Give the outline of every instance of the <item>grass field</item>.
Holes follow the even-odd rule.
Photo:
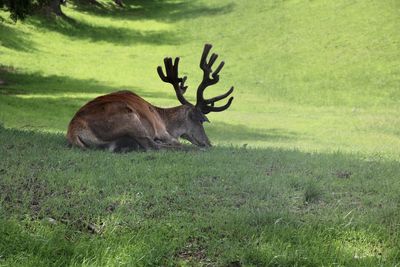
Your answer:
[[[103,7],[68,4],[63,10],[69,19],[30,17],[24,22],[10,23],[6,12],[0,12],[0,79],[6,83],[0,86],[0,266],[309,266],[395,266],[400,264],[400,106],[400,3],[396,0],[344,0],[210,1],[125,0],[125,9],[116,8],[109,2],[103,2]],[[156,68],[165,56],[181,56],[181,73],[188,76],[188,96],[193,102],[201,74],[198,64],[204,43],[212,43],[215,50],[226,63],[219,84],[207,91],[208,96],[219,94],[235,85],[235,99],[229,111],[209,115],[211,123],[205,128],[215,147],[206,151],[197,150],[115,154],[99,151],[84,151],[68,148],[64,137],[68,123],[78,108],[93,97],[123,88],[137,92],[150,102],[160,106],[174,106],[178,104],[172,89],[157,77]]]

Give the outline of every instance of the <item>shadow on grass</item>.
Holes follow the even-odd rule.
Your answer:
[[[160,45],[165,44],[171,45],[180,43],[183,40],[175,32],[169,31],[143,31],[119,27],[103,26],[90,24],[84,21],[72,19],[67,17],[62,19],[58,18],[57,19],[41,17],[35,17],[30,20],[30,23],[40,28],[60,33],[71,38],[82,40],[89,40],[93,42],[106,42],[111,43],[114,45],[121,45],[150,44]]]
[[[27,33],[23,33],[17,30],[3,22],[0,21],[0,45],[10,49],[26,52],[34,50],[34,44],[29,39],[29,34]]]
[[[207,125],[207,135],[214,137],[212,139],[222,143],[236,143],[240,141],[242,142],[261,141],[292,141],[299,138],[298,134],[294,132],[290,132],[279,129],[261,129],[251,128],[245,125],[232,125],[227,123],[221,122],[210,123],[212,124],[208,127]]]
[[[38,72],[30,73],[24,73],[11,67],[1,66],[0,69],[0,76],[6,81],[6,85],[0,86],[0,94],[3,95],[32,94],[56,94],[86,92],[101,92],[111,90],[113,87],[105,86],[94,80],[79,80],[64,76],[59,76],[53,75],[47,77]]]
[[[168,22],[173,22],[186,19],[193,19],[199,17],[207,17],[226,14],[232,12],[234,8],[234,3],[230,3],[219,7],[209,7],[195,0],[190,1],[146,0],[124,0],[125,7],[121,8],[113,4],[107,4],[103,3],[98,5],[87,4],[87,1],[76,1],[75,9],[80,11],[98,16],[109,17],[113,19],[134,20],[154,20]]]
[[[0,146],[0,237],[1,260],[7,265],[29,263],[36,266],[51,265],[61,266],[86,264],[100,266],[123,259],[126,265],[176,265],[188,261],[194,265],[206,262],[216,265],[226,266],[232,263],[261,266],[319,266],[337,263],[348,266],[376,266],[383,262],[389,266],[399,260],[399,243],[398,182],[399,164],[394,162],[363,160],[354,155],[314,153],[279,149],[214,148],[207,151],[130,153],[126,154],[114,154],[98,151],[85,151],[67,148],[63,135],[5,129],[0,126],[0,140],[8,140]],[[321,200],[307,204],[302,197],[309,183],[315,183],[321,192]],[[351,177],[343,178],[332,172],[339,169],[351,171]]]
[[[120,90],[130,90],[137,93],[144,98],[148,97],[157,98],[174,99],[176,98],[173,92],[164,91],[160,92],[149,92],[137,87],[129,86],[108,86],[94,79],[74,79],[67,76],[52,75],[46,76],[38,72],[30,73],[24,73],[7,66],[0,66],[0,76],[7,84],[0,86],[0,96],[32,95],[33,99],[37,94],[39,99],[41,94],[45,98],[52,98],[56,99],[58,94],[62,99],[64,94],[96,94],[100,95]],[[71,96],[71,98],[80,99],[87,99],[91,97],[75,97]]]
[[[153,44],[158,45],[166,44],[171,45],[181,43],[185,40],[184,36],[178,34],[174,31],[144,31],[120,27],[102,26],[90,24],[84,21],[73,19],[68,17],[55,19],[35,16],[29,22],[40,28],[58,32],[69,37],[79,39],[86,39],[95,42],[99,41],[112,43],[116,45]],[[95,16],[107,16],[113,19],[134,20],[151,20],[174,21],[187,18],[194,18],[200,16],[211,16],[231,12],[233,8],[233,4],[217,8],[206,7],[190,1],[186,2],[174,2],[149,0],[151,1],[137,1],[127,2],[123,9],[110,5],[105,6],[101,5],[93,5],[81,3],[76,6],[79,11],[92,14]]]

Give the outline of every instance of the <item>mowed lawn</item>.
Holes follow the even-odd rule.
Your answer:
[[[397,0],[231,1],[191,1],[125,0],[126,8],[117,8],[109,1],[102,2],[103,7],[69,3],[63,10],[69,19],[30,17],[24,22],[10,23],[7,12],[0,12],[0,79],[6,83],[0,86],[0,266],[356,266],[394,266],[400,263],[400,106],[400,5]],[[181,56],[180,73],[188,76],[187,97],[193,102],[202,73],[198,65],[204,43],[212,43],[219,59],[226,62],[218,84],[207,89],[206,96],[211,97],[224,92],[235,85],[234,102],[227,111],[210,115],[206,130],[215,147],[206,151],[189,147],[184,151],[167,151],[118,154],[101,151],[84,151],[68,148],[64,137],[69,121],[79,107],[96,96],[121,89],[128,89],[138,93],[151,103],[165,107],[178,105],[173,89],[159,79],[156,70],[165,56]]]

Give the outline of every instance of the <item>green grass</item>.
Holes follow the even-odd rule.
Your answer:
[[[210,151],[166,152],[115,154],[99,151],[83,151],[66,148],[63,136],[2,129],[1,136],[10,143],[1,147],[2,163],[0,188],[2,192],[2,220],[0,248],[4,262],[13,265],[82,265],[98,266],[121,265],[203,265],[207,264],[224,266],[237,261],[245,265],[302,266],[342,265],[349,266],[381,265],[392,266],[400,260],[398,197],[400,165],[394,161],[365,160],[339,153],[332,154],[308,153],[276,149],[214,148]]]
[[[120,9],[105,1],[104,8],[69,4],[64,10],[69,20],[34,16],[22,23],[10,24],[5,12],[0,13],[4,20],[0,25],[0,79],[7,83],[0,86],[0,254],[0,265],[19,266],[137,266],[150,265],[177,266],[394,266],[400,262],[399,196],[400,122],[399,116],[400,60],[400,5],[396,0],[334,1],[323,0],[305,1],[180,1],[126,0],[126,9]],[[93,97],[123,88],[135,91],[152,103],[161,106],[174,106],[178,104],[171,87],[161,82],[155,71],[165,56],[181,56],[181,73],[188,76],[188,97],[193,101],[201,75],[198,63],[203,45],[208,42],[214,44],[214,49],[226,63],[219,84],[208,89],[208,97],[220,93],[235,85],[235,99],[230,110],[209,116],[211,121],[206,130],[215,147],[208,151],[162,152],[115,154],[98,151],[83,151],[67,148],[64,136],[69,121],[78,108]]]

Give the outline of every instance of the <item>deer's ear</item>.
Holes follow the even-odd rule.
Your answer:
[[[200,120],[201,123],[206,122],[210,123],[209,119],[205,116],[207,115],[204,115],[202,112],[201,114],[202,118]]]
[[[197,110],[192,110],[189,115],[191,119],[194,119],[192,120],[197,121],[201,123],[206,122],[211,122],[208,119],[201,111]]]

